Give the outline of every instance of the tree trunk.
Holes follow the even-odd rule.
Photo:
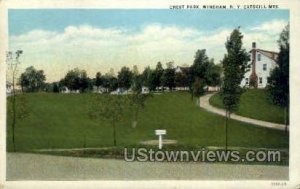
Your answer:
[[[225,123],[225,150],[227,153],[227,147],[228,143],[227,132],[228,121],[228,117],[229,115],[228,110],[226,110]]]
[[[15,138],[15,132],[16,116],[16,100],[15,85],[15,78],[14,78],[15,76],[13,76],[13,99],[12,103],[13,101],[12,107],[13,105],[12,109],[13,107],[13,114],[12,129],[12,137],[13,149],[14,153],[16,151]],[[14,73],[12,74],[14,75]]]
[[[288,121],[288,108],[289,107],[285,106],[284,111],[284,118],[285,128],[285,132],[287,135]]]
[[[132,128],[135,128],[137,126],[138,120],[137,122],[138,112],[140,110],[137,109],[134,113],[132,124]]]
[[[113,143],[115,147],[117,145],[116,140],[116,131],[115,124],[113,121]]]
[[[132,128],[136,128],[138,121],[134,120],[133,122],[132,120]]]

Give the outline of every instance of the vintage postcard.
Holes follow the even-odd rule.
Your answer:
[[[300,39],[299,14],[300,0],[286,1],[162,1],[86,1],[32,0],[28,1],[2,0],[0,4],[1,24],[0,40],[1,76],[0,138],[1,188],[289,188],[293,189],[300,188],[300,176],[299,77],[300,64],[298,60]]]

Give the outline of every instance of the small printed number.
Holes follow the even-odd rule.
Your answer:
[[[285,186],[288,184],[285,182],[273,182],[272,181],[271,186]]]

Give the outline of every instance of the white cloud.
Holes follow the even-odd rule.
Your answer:
[[[24,52],[22,59],[23,69],[32,64],[39,69],[44,69],[49,81],[58,80],[63,77],[67,70],[76,67],[87,70],[92,77],[97,71],[106,72],[113,67],[117,72],[121,66],[129,66],[138,65],[141,71],[146,66],[150,65],[153,67],[159,61],[163,62],[174,61],[176,65],[188,64],[192,64],[195,53],[197,49],[207,49],[208,56],[215,59],[217,63],[223,56],[225,52],[224,44],[233,29],[220,29],[213,31],[201,31],[194,28],[184,28],[176,26],[164,26],[160,24],[150,24],[140,30],[136,31],[127,30],[123,28],[99,28],[87,25],[79,26],[68,26],[61,32],[56,32],[40,30],[35,30],[25,34],[10,37],[10,50],[22,49]],[[247,28],[243,31],[245,48],[250,49],[252,41],[256,41],[259,47],[271,50],[276,50],[277,46],[276,41],[286,22],[275,20],[251,28]],[[267,28],[272,28],[272,32],[266,32]]]
[[[271,20],[273,21],[263,23],[259,25],[252,28],[251,30],[255,31],[259,31],[266,32],[264,31],[271,32],[277,32],[275,33],[282,31],[282,30],[287,24],[286,20]]]

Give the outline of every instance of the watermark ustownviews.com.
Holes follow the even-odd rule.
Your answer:
[[[143,162],[147,161],[154,162],[160,162],[164,161],[171,162],[187,162],[191,161],[198,162],[281,162],[281,152],[274,150],[267,150],[255,151],[251,150],[247,151],[242,154],[240,151],[234,150],[208,150],[205,148],[201,148],[200,150],[192,151],[186,151],[164,150],[157,150],[142,148],[124,148],[124,159],[129,162],[136,161]]]

